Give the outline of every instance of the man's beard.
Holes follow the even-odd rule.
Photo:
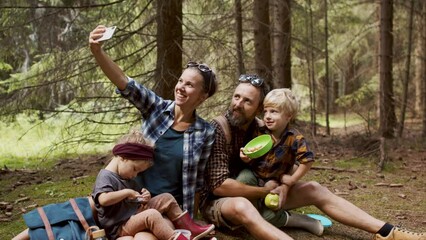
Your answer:
[[[252,121],[254,119],[248,119],[241,111],[237,109],[232,109],[231,107],[227,110],[226,114],[229,118],[231,126],[238,127],[240,127]],[[235,116],[232,112],[236,112],[240,113],[239,116]]]

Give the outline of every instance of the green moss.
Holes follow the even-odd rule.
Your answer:
[[[369,169],[374,168],[375,163],[374,163],[372,159],[366,158],[350,158],[352,159],[339,160],[335,161],[334,164],[335,166],[340,168],[357,170],[358,169]]]
[[[1,223],[2,227],[0,229],[0,238],[3,239],[11,239],[15,236],[21,232],[25,229],[26,229],[26,226],[22,217],[21,218],[11,222],[3,222]]]

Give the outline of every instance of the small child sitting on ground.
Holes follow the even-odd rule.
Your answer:
[[[176,229],[188,229],[191,233],[191,239],[199,239],[211,232],[215,228],[212,224],[204,226],[199,225],[194,222],[187,211],[183,212],[172,195],[168,193],[163,193],[152,198],[148,190],[144,188],[142,190],[136,189],[137,184],[133,179],[140,172],[144,171],[154,164],[153,155],[154,152],[153,147],[149,146],[140,132],[134,131],[123,137],[114,147],[112,152],[114,156],[105,168],[99,172],[92,194],[97,212],[98,220],[101,228],[105,229],[109,239],[114,239],[124,236],[133,236],[139,232],[149,230],[160,240],[173,239],[183,240],[188,239],[182,234],[175,231],[162,216],[163,213],[171,220]]]

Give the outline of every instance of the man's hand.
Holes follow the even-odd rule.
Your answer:
[[[289,189],[289,187],[288,186],[283,184],[284,185],[281,185],[272,190],[271,193],[274,193],[279,195],[279,209],[282,209],[286,200]]]

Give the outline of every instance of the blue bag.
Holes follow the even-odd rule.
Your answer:
[[[29,229],[30,239],[34,239],[39,240],[43,239],[50,240],[60,239],[67,240],[82,240],[86,239],[86,233],[92,228],[98,229],[92,214],[92,210],[88,198],[75,198],[63,203],[51,204],[32,210],[23,216],[25,222]]]

